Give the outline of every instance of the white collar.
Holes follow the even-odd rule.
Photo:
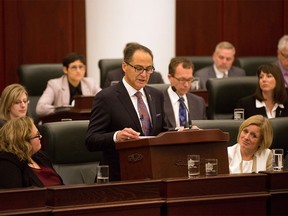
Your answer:
[[[173,91],[171,86],[169,86],[168,90],[168,94],[170,98],[172,104],[174,104],[178,103],[179,99],[179,97],[176,93],[176,92]],[[182,96],[184,99],[184,103],[187,104],[187,98],[186,94]]]
[[[130,84],[128,84],[124,78],[124,76],[122,80],[125,87],[128,92],[128,93],[130,97],[134,96],[137,91],[138,93],[138,91],[142,93],[142,96],[146,97],[145,92],[144,94],[144,89],[142,88],[139,90],[134,89]]]
[[[259,101],[257,98],[255,102],[256,108],[257,108],[265,107],[266,109],[266,105],[264,101]],[[283,109],[284,107],[284,105],[282,104],[275,103],[274,108],[273,107],[273,111],[275,107],[276,108],[279,107]]]
[[[223,78],[225,73],[226,76],[228,76],[228,71],[224,71],[226,72],[224,73],[219,70],[218,69],[214,63],[213,67],[216,74],[216,77],[219,78]]]

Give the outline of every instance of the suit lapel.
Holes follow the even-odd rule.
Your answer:
[[[168,92],[168,91],[167,89],[164,93],[164,104],[165,114],[166,112],[165,117],[168,121],[168,126],[170,127],[171,124],[175,129],[176,125],[176,121],[172,105]]]
[[[186,95],[188,104],[189,114],[188,116],[191,118],[189,119],[191,122],[192,118],[192,113],[195,113],[194,106],[191,98],[188,92]]]
[[[144,88],[144,90],[147,100],[149,108],[151,119],[151,130],[153,130],[153,125],[156,121],[156,109],[155,105],[156,105],[154,100],[156,99],[151,96],[153,96],[150,91],[149,88]]]
[[[59,97],[62,102],[61,104],[69,104],[70,94],[69,85],[67,75],[65,75],[64,77],[63,75],[62,83],[62,87],[61,96]]]
[[[116,86],[116,87],[118,95],[119,101],[120,101],[130,117],[130,119],[134,122],[136,130],[142,133],[143,135],[142,129],[138,116],[137,111],[134,107],[130,97],[122,81]]]

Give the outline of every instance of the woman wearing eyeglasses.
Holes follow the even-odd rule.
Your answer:
[[[8,120],[20,117],[26,116],[27,114],[28,106],[29,102],[28,97],[28,93],[25,88],[25,87],[19,84],[11,84],[6,87],[2,92],[1,96],[0,111],[0,127],[2,127]]]
[[[0,130],[0,188],[11,188],[34,187],[42,187],[58,185],[62,185],[63,181],[53,168],[51,161],[40,151],[41,147],[40,139],[42,138],[33,122],[32,118],[26,116],[8,120]]]
[[[93,96],[97,94],[101,89],[101,88],[97,86],[95,81],[89,77],[85,77],[86,71],[86,60],[84,56],[80,54],[74,53],[69,53],[63,60],[63,69],[64,75],[59,78],[52,79],[48,81],[47,86],[39,100],[36,107],[36,113],[41,117],[51,114],[55,113],[56,107],[69,106],[73,106],[74,102],[74,96],[79,95],[89,96]]]

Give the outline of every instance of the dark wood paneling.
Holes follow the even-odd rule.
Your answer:
[[[279,39],[283,34],[288,33],[288,0],[204,0],[176,0],[176,55],[211,55],[217,43],[224,40],[231,41],[235,46],[237,51],[236,56],[263,56],[276,55],[277,45]]]
[[[3,1],[0,1],[0,72],[0,80],[5,80],[5,75],[4,70],[5,72],[4,61],[4,10]],[[1,90],[1,85],[0,88]]]
[[[2,40],[5,45],[0,57],[4,55],[4,61],[0,69],[4,71],[4,79],[0,79],[1,90],[9,83],[18,82],[17,69],[20,64],[39,63],[57,63],[62,62],[63,57],[68,53],[74,51],[86,54],[85,7],[85,0],[4,0],[0,2],[3,13],[3,26],[1,29],[3,36]]]
[[[181,56],[198,55],[211,55],[214,50],[216,43],[221,40],[221,31],[219,31],[219,27],[221,24],[221,18],[222,6],[221,1],[211,0],[176,0],[176,54]]]
[[[227,40],[232,42],[236,48],[238,56],[255,56],[259,55],[261,56],[276,55],[277,45],[279,38],[283,35],[283,30],[282,28],[284,20],[284,14],[282,13],[283,1],[281,0],[245,0],[237,1],[225,0],[223,5],[224,7],[223,22],[222,26],[223,30],[223,40]]]

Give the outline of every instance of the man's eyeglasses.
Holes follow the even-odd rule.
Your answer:
[[[42,137],[42,135],[38,132],[36,136],[29,138],[32,140],[33,139],[37,139],[35,138],[41,139]]]
[[[16,100],[15,102],[14,100],[14,104],[18,105],[23,103],[26,104],[24,105],[29,104],[30,101],[28,100],[22,100],[24,101],[20,100]]]
[[[82,65],[78,66],[75,66],[69,67],[70,70],[74,72],[77,70],[77,67],[80,71],[84,71],[86,67],[84,66],[86,65]]]
[[[156,69],[152,66],[150,66],[146,68],[143,67],[138,65],[134,66],[130,64],[127,62],[125,62],[126,64],[134,68],[136,73],[140,73],[139,74],[143,72],[145,70],[148,74],[152,74],[155,70]]]
[[[185,84],[187,81],[189,84],[192,83],[194,80],[194,78],[184,79],[185,78],[180,78],[172,77],[174,78],[180,82],[181,84]]]

